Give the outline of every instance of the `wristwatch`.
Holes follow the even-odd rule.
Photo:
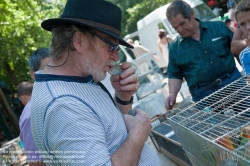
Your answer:
[[[131,99],[128,101],[124,101],[120,99],[116,96],[115,97],[116,102],[122,105],[128,105],[133,103],[133,100],[134,96],[131,96]]]

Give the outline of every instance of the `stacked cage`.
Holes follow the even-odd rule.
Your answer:
[[[250,78],[246,77],[243,77],[217,91],[196,103],[190,102],[183,107],[179,107],[175,116],[168,118],[169,122],[191,162],[195,166],[233,165],[245,166],[250,165],[250,90]]]

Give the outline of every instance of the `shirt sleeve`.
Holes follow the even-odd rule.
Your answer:
[[[178,55],[176,51],[177,48],[178,50],[178,46],[176,46],[177,41],[175,39],[174,43],[171,43],[169,49],[169,58],[168,71],[167,69],[168,74],[168,78],[182,79],[181,80],[183,79],[183,74],[181,69],[179,65],[176,63],[175,58],[179,56]]]
[[[246,75],[250,74],[250,50],[247,48],[245,49],[241,52],[239,58],[240,56],[240,59],[244,73],[244,75]]]
[[[45,119],[45,132],[47,135],[44,140],[48,140],[48,146],[51,151],[50,152],[54,157],[56,162],[60,163],[62,165],[72,166],[79,165],[103,165],[107,166],[111,165],[111,155],[108,150],[105,132],[102,122],[99,118],[95,113],[96,112],[85,103],[74,98],[67,98],[67,100],[63,99],[58,99],[49,107],[48,112]]]
[[[30,113],[30,101],[25,107],[22,113],[22,115],[19,122],[20,132],[20,138],[24,145],[25,153],[27,157],[27,161],[30,162],[30,161],[35,162],[33,161],[38,161],[42,160],[42,159],[35,144],[32,134],[31,128]]]

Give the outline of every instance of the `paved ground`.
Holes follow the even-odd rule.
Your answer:
[[[158,152],[155,147],[150,138],[148,138],[147,142],[157,155],[159,158],[162,164],[162,166],[177,166],[175,163],[168,158],[162,153]]]
[[[176,166],[178,165],[173,162],[173,161],[168,158],[162,153],[157,151],[153,143],[149,137],[147,141],[147,142],[150,146],[155,152],[159,158],[162,164],[162,166]],[[177,103],[175,107],[178,107],[180,105],[184,104],[184,103],[189,101],[191,100],[191,96],[188,90],[188,87],[186,82],[185,81],[182,85],[181,89],[181,93],[179,95],[178,93],[178,98],[179,96],[180,100],[178,104]],[[166,97],[168,96],[168,85],[165,85],[163,89],[163,92]],[[167,82],[166,78],[164,81]]]

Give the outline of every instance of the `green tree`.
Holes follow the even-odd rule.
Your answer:
[[[108,0],[111,2],[117,5],[121,8],[123,16],[122,19],[122,35],[124,36],[130,33],[137,31],[137,22],[151,12],[161,6],[166,4],[170,2],[172,2],[172,0],[153,0],[155,1],[149,0],[125,0],[127,1],[121,0]]]
[[[0,42],[0,80],[4,80],[12,89],[15,88],[18,83],[25,80],[30,80],[28,65],[28,58],[33,51],[40,47],[48,47],[50,43],[49,42],[51,38],[51,34],[42,29],[40,25],[43,20],[49,18],[54,17],[58,17],[65,3],[65,0],[53,0],[55,1],[49,0],[21,0],[23,1],[15,0],[0,0]]]
[[[0,71],[0,84],[2,80],[8,85],[11,90],[14,90],[21,81],[31,81],[29,73],[28,63],[27,62],[30,54],[40,47],[49,47],[52,34],[42,29],[40,25],[42,21],[46,19],[60,16],[61,12],[65,5],[66,0],[0,0]],[[117,5],[121,8],[123,14],[122,21],[122,35],[124,36],[137,30],[136,23],[142,18],[155,9],[167,3],[169,0],[107,0]],[[14,108],[10,102],[8,103],[10,96],[3,92],[0,96],[0,103],[4,103],[10,117],[14,117],[12,119],[18,131],[18,123],[12,112]],[[0,85],[0,93],[3,90]]]
[[[49,18],[59,16],[66,0],[0,0],[0,70],[0,107],[3,108],[5,113],[0,113],[1,127],[5,133],[6,139],[11,139],[19,135],[18,116],[14,113],[18,113],[20,108],[14,97],[13,91],[20,82],[23,81],[32,80],[29,74],[28,59],[31,53],[40,47],[48,47],[51,38],[51,34],[42,29],[40,25],[43,20]],[[13,129],[7,124],[7,120],[9,120],[14,127]],[[9,85],[4,88],[5,84]]]
[[[30,80],[30,77],[28,73],[28,67],[27,63],[29,55],[39,47],[48,47],[50,43],[51,34],[41,28],[40,24],[45,19],[59,16],[65,4],[66,0],[25,0],[21,1],[15,0],[0,0],[0,40],[0,80],[5,81],[13,90],[19,82],[26,80]],[[108,0],[111,2],[119,6],[122,10],[123,15],[122,20],[122,35],[124,36],[137,30],[136,25],[137,21],[139,20],[155,9],[169,2],[171,0],[156,0],[152,1],[144,0]]]

